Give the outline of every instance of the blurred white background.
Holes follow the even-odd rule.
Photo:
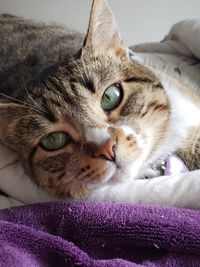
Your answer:
[[[169,30],[172,24],[180,20],[187,18],[200,18],[200,0],[108,0],[116,18],[121,34],[126,45],[130,45],[143,42],[156,41],[160,41]],[[0,0],[0,13],[10,13],[37,20],[47,22],[54,22],[64,24],[82,32],[86,32],[90,9],[93,0],[13,0]]]

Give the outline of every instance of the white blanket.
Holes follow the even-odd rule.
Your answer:
[[[9,197],[4,196],[0,196],[0,208],[22,205],[23,204],[28,204],[47,201],[56,200],[56,198],[47,194],[47,193],[37,187],[26,174],[17,157],[11,150],[6,147],[0,142],[0,190],[6,193]]]
[[[170,177],[167,176],[146,180],[133,180],[126,183],[114,186],[107,186],[107,190],[104,189],[104,197],[101,193],[101,200],[109,199],[118,201],[136,203],[161,204],[197,209],[200,209],[200,170]],[[200,20],[186,20],[174,25],[164,40],[160,43],[152,43],[139,45],[131,47],[145,62],[150,62],[150,64],[158,64],[168,65],[181,75],[186,73],[196,83],[200,84]],[[0,189],[10,197],[0,196],[0,208],[2,208],[45,201],[58,200],[54,197],[49,195],[35,185],[25,173],[19,161],[12,151],[0,144]],[[98,191],[91,197],[93,200],[98,199]]]
[[[132,46],[131,49],[138,54],[139,57],[143,59],[145,63],[153,65],[158,65],[162,67],[169,67],[174,70],[181,75],[186,75],[194,82],[200,85],[200,19],[198,20],[185,20],[178,23],[173,26],[170,31],[167,35],[162,42],[156,43],[146,43]]]

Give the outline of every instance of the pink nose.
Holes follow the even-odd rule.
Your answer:
[[[114,140],[111,140],[107,141],[107,142],[103,144],[99,147],[98,148],[95,153],[95,157],[98,157],[103,156],[107,159],[113,161],[114,159],[114,155],[113,148],[116,143],[116,141]]]

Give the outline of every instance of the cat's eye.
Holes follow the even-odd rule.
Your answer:
[[[42,140],[40,143],[43,148],[48,151],[55,151],[59,149],[60,149],[65,146],[69,143],[71,139],[69,135],[67,133],[61,132],[55,132],[51,133],[44,138]]]
[[[105,111],[109,111],[112,110],[117,107],[120,103],[122,99],[123,95],[122,89],[120,85],[116,84],[114,84],[107,88],[102,97],[101,102],[101,106]]]

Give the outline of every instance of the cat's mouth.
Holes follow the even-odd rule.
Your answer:
[[[100,177],[97,176],[97,178],[93,180],[88,182],[87,187],[88,189],[92,190],[107,184],[111,184],[117,182],[121,177],[122,172],[123,172],[121,167],[116,163],[112,161],[108,161],[110,162],[107,162],[106,167],[102,171],[103,175]]]
[[[110,185],[118,183],[128,179],[132,176],[130,174],[132,171],[132,164],[127,164],[126,166],[120,165],[120,164],[117,160],[113,161],[106,160],[106,166],[104,168],[104,174],[100,177],[95,177],[97,178],[87,183],[87,187],[89,190],[93,190],[104,186],[109,184]],[[105,159],[100,159],[105,161]]]

